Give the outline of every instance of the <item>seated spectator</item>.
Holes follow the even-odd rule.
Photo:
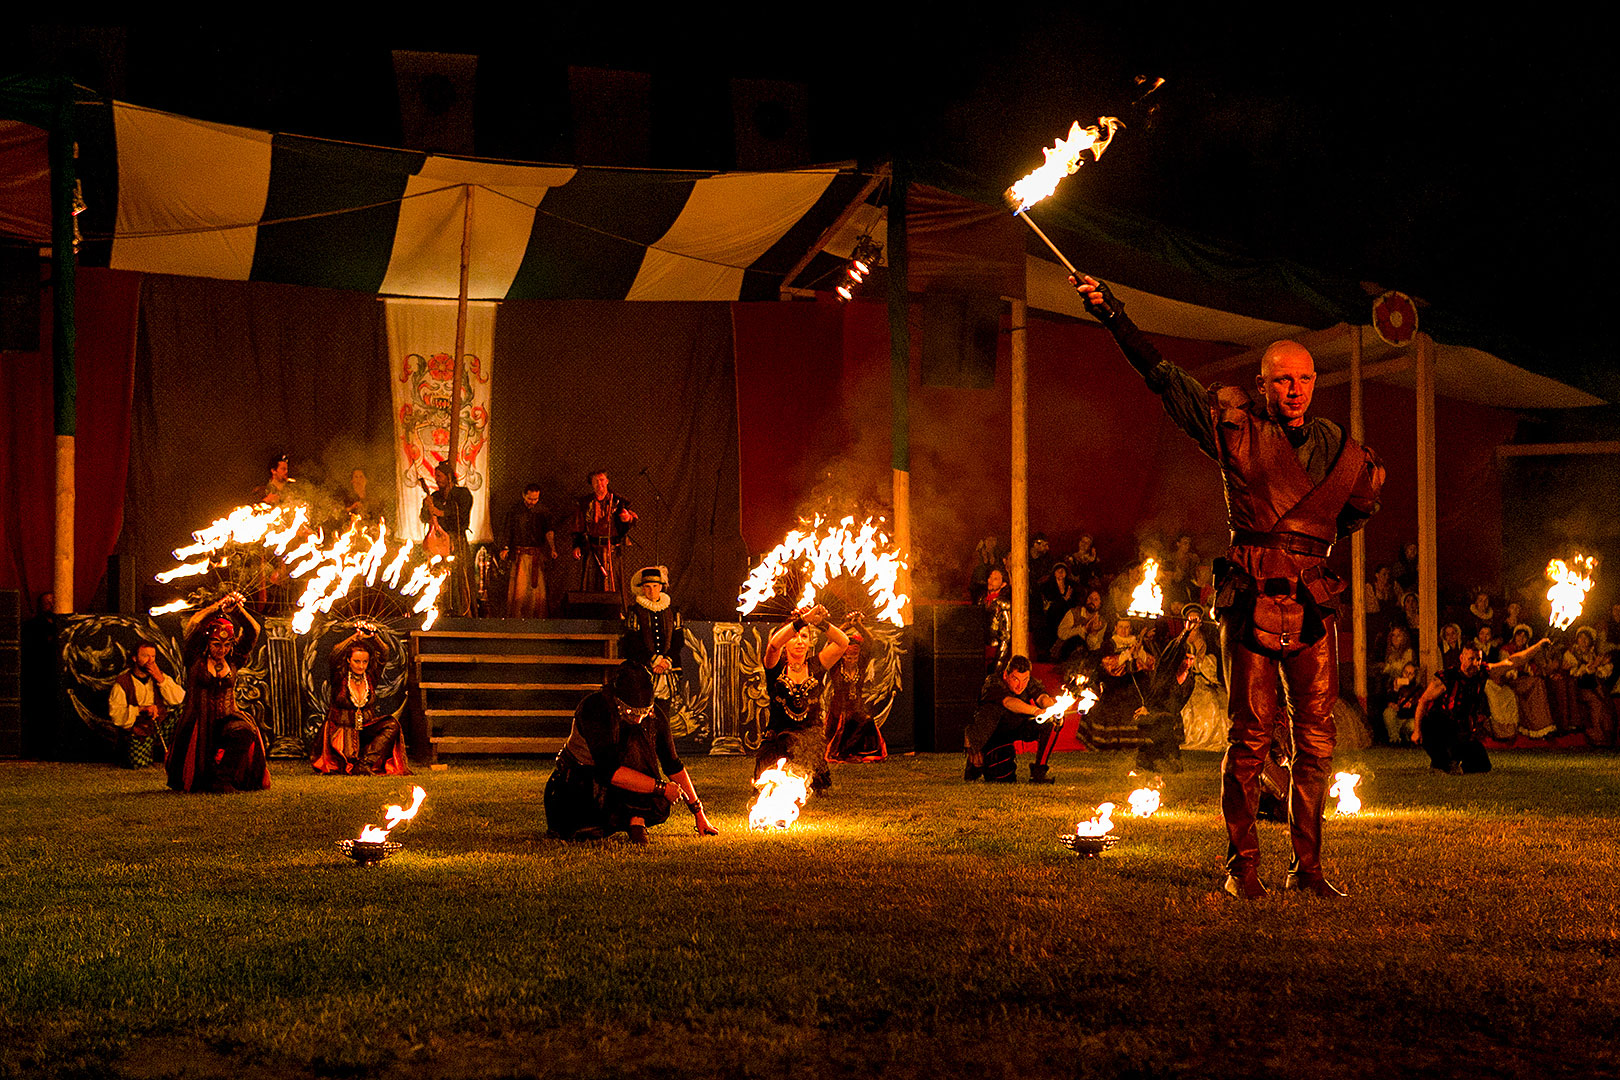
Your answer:
[[[1605,689],[1615,669],[1611,656],[1597,650],[1597,635],[1591,627],[1583,626],[1576,630],[1573,642],[1563,657],[1562,667],[1574,681],[1577,714],[1588,740],[1594,747],[1615,746],[1615,719],[1611,711],[1611,703]]]
[[[1183,748],[1197,750],[1224,750],[1227,742],[1228,720],[1228,696],[1220,666],[1218,627],[1204,618],[1202,606],[1188,605],[1181,613],[1188,632],[1196,631],[1203,639],[1203,648],[1197,655],[1197,681],[1190,699],[1183,710]]]
[[[1063,722],[1038,723],[1034,718],[1055,701],[1033,675],[1028,658],[1013,655],[1002,669],[987,678],[980,694],[978,707],[966,732],[967,752],[964,779],[1011,783],[1016,781],[1016,742],[1029,740],[1038,744],[1035,759],[1030,766],[1030,783],[1053,783],[1048,763]]]
[[[1070,581],[1068,566],[1059,561],[1052,566],[1050,579],[1043,584],[1039,591],[1039,605],[1032,607],[1032,612],[1039,611],[1037,646],[1040,654],[1048,654],[1057,641],[1057,630],[1063,618],[1079,601],[1075,585]]]
[[[1440,633],[1441,657],[1441,670],[1450,670],[1456,668],[1463,641],[1462,630],[1457,622],[1445,624]]]
[[[1051,552],[1049,543],[1044,532],[1036,532],[1031,540],[1027,567],[1029,586],[1032,602],[1038,597],[1040,588],[1049,579],[1052,568],[1057,560]]]
[[[1393,574],[1396,585],[1404,592],[1414,591],[1418,584],[1418,544],[1414,541],[1407,541],[1402,547],[1396,562],[1393,567]]]
[[[1366,607],[1367,613],[1386,612],[1399,607],[1400,592],[1395,585],[1392,566],[1384,565],[1375,568],[1373,580],[1368,584]]]
[[[976,546],[970,588],[970,599],[975,603],[982,602],[990,573],[994,570],[1000,570],[1005,581],[1005,564],[996,538],[992,535],[985,538]]]
[[[1488,735],[1501,740],[1513,740],[1519,731],[1518,698],[1498,677],[1484,681],[1482,693],[1488,707],[1489,727]],[[1501,661],[1503,657],[1499,642],[1495,638],[1490,624],[1481,624],[1469,641],[1479,655],[1482,666],[1489,667]]]
[[[1492,607],[1488,591],[1482,588],[1475,590],[1474,599],[1467,612],[1468,617],[1471,621],[1471,627],[1475,632],[1482,626],[1491,628],[1494,635],[1496,614]]]
[[[1502,683],[1513,691],[1518,700],[1518,734],[1531,738],[1544,738],[1554,734],[1557,729],[1551,714],[1544,661],[1539,653],[1527,660],[1523,666],[1502,672]],[[1521,623],[1513,627],[1509,651],[1516,653],[1529,650],[1533,635],[1530,625]]]
[[[1087,592],[1083,605],[1072,608],[1061,618],[1057,627],[1054,658],[1066,661],[1081,652],[1094,656],[1101,653],[1108,625],[1102,614],[1102,595],[1100,591],[1093,589]]]
[[[162,758],[154,755],[159,748],[165,752],[174,727],[169,711],[183,702],[184,692],[177,680],[165,674],[158,665],[156,646],[144,641],[137,644],[128,669],[117,677],[109,694],[109,717],[120,736],[120,749],[126,765],[131,768],[145,767]]]
[[[1414,592],[1406,592],[1401,598],[1401,605],[1398,620],[1392,620],[1391,625],[1402,624],[1407,629],[1410,637],[1416,638],[1420,624],[1420,608],[1418,595]]]
[[[1410,662],[1403,665],[1401,672],[1394,679],[1388,699],[1383,711],[1383,719],[1390,746],[1407,745],[1414,727],[1417,703],[1424,689],[1415,664]]]
[[[1401,674],[1405,666],[1415,663],[1415,654],[1408,631],[1404,627],[1396,626],[1391,628],[1386,646],[1384,659],[1379,671],[1380,691],[1386,696],[1393,691],[1395,681]]]
[[[1506,601],[1502,621],[1496,629],[1497,639],[1503,641],[1511,641],[1515,630],[1522,625],[1529,626],[1529,620],[1522,614],[1522,604],[1516,600]],[[1535,629],[1531,626],[1531,636],[1535,638]]]
[[[1085,586],[1096,572],[1099,558],[1091,535],[1082,534],[1078,539],[1076,549],[1067,559],[1071,573],[1079,585]]]

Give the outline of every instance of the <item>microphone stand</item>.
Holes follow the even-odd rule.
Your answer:
[[[653,565],[662,565],[660,556],[661,552],[661,531],[662,519],[667,512],[667,504],[658,485],[651,478],[647,467],[643,467],[638,474],[652,492],[660,510],[654,526],[654,550]]]

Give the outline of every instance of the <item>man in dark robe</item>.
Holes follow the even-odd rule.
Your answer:
[[[530,484],[525,487],[520,503],[512,509],[507,518],[505,541],[501,554],[503,559],[508,559],[508,588],[505,615],[509,618],[547,618],[548,612],[545,567],[556,559],[555,534],[548,515],[539,502],[540,490],[538,485]]]
[[[598,470],[588,474],[592,492],[579,498],[575,518],[573,537],[574,558],[582,562],[580,589],[587,592],[614,592],[622,595],[624,582],[621,565],[625,538],[639,516],[630,507],[628,501],[612,491],[606,471]]]

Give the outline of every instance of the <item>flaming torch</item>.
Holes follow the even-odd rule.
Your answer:
[[[1096,808],[1096,814],[1088,821],[1078,822],[1074,835],[1061,837],[1060,842],[1083,857],[1096,857],[1119,841],[1119,837],[1113,831],[1111,814],[1115,804],[1106,801]]]
[[[810,792],[807,778],[787,769],[785,757],[778,759],[775,765],[763,771],[753,783],[758,793],[749,811],[749,827],[755,830],[787,830],[798,818],[800,809],[809,798]]]
[[[400,843],[388,839],[389,833],[399,825],[414,819],[425,799],[425,790],[417,785],[413,790],[413,800],[409,808],[393,805],[386,807],[384,812],[386,827],[379,827],[369,824],[363,828],[358,838],[338,841],[337,845],[344,854],[361,866],[369,866],[381,861],[401,848]]]
[[[1363,803],[1354,791],[1361,778],[1360,774],[1340,772],[1336,775],[1334,784],[1329,790],[1328,795],[1338,799],[1335,814],[1342,816],[1349,816],[1359,814]]]
[[[1550,626],[1556,630],[1566,630],[1581,615],[1586,595],[1593,585],[1592,573],[1598,564],[1595,557],[1584,557],[1577,553],[1568,564],[1559,559],[1553,559],[1547,566],[1545,575],[1553,583],[1546,594],[1551,607]]]
[[[1080,675],[1070,682],[1055,696],[1053,704],[1035,716],[1035,721],[1043,723],[1061,721],[1073,710],[1084,716],[1096,703],[1099,695],[1087,685],[1085,675]]]
[[[1152,816],[1161,806],[1161,795],[1158,789],[1151,787],[1143,787],[1131,792],[1128,799],[1132,815],[1138,817],[1146,818]]]
[[[1143,581],[1133,591],[1127,614],[1133,616],[1155,618],[1163,615],[1163,592],[1157,580],[1160,567],[1156,559],[1148,558],[1143,562]]]
[[[909,598],[897,591],[900,573],[907,565],[904,554],[892,548],[889,536],[880,529],[881,520],[866,520],[857,526],[853,516],[843,518],[837,525],[825,525],[819,516],[793,532],[754,567],[740,592],[737,611],[744,617],[765,605],[780,609],[772,613],[780,617],[819,602],[827,605],[836,621],[851,607],[869,608],[875,620],[903,626],[902,612]],[[829,593],[836,595],[835,581],[855,581],[856,598],[844,601],[844,611],[832,610]]]
[[[1100,117],[1096,126],[1082,128],[1078,121],[1073,122],[1067,138],[1058,140],[1051,148],[1043,148],[1045,163],[1008,188],[1004,194],[1004,200],[1015,216],[1023,220],[1058,258],[1071,274],[1078,278],[1082,275],[1039,227],[1028,216],[1026,211],[1037,202],[1051,195],[1061,180],[1077,171],[1083,163],[1083,157],[1088,151],[1093,161],[1100,159],[1118,129],[1124,125],[1115,117]]]

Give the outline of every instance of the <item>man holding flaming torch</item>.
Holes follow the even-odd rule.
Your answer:
[[[1061,716],[1047,723],[1037,719],[1056,701],[1033,675],[1030,661],[1021,655],[1011,657],[1003,668],[989,677],[981,691],[978,707],[966,733],[968,747],[963,779],[971,781],[982,777],[988,782],[1016,783],[1016,754],[1014,742],[1031,741],[1037,744],[1036,760],[1030,764],[1030,782],[1038,784],[1053,783],[1048,764],[1062,727]]]
[[[1293,857],[1285,886],[1326,898],[1345,895],[1326,880],[1320,862],[1321,830],[1335,738],[1331,707],[1338,696],[1335,621],[1344,584],[1324,566],[1333,542],[1360,528],[1377,510],[1385,471],[1375,455],[1330,421],[1306,416],[1315,386],[1314,360],[1305,348],[1291,340],[1273,343],[1263,355],[1253,394],[1238,387],[1204,386],[1162,356],[1126,315],[1114,294],[1091,276],[1078,275],[1070,280],[1170,415],[1221,468],[1232,539],[1230,551],[1217,563],[1215,608],[1220,619],[1230,694],[1228,746],[1223,764],[1222,806],[1229,837],[1225,891],[1252,900],[1266,894],[1258,873],[1259,846],[1256,819],[1261,774],[1276,725],[1285,714],[1278,683],[1285,679],[1292,711],[1292,759],[1289,812]]]

